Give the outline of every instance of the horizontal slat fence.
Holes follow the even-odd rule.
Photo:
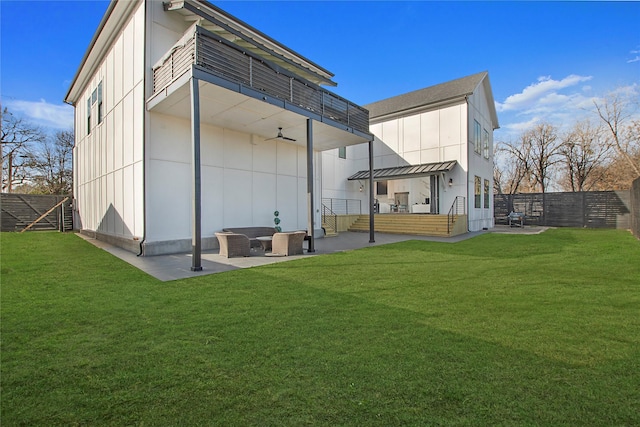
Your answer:
[[[494,215],[496,224],[508,224],[507,215],[511,212],[520,212],[526,215],[525,224],[564,227],[608,228],[629,229],[631,225],[631,191],[599,191],[595,192],[532,193],[528,194],[494,194]]]
[[[21,231],[24,229],[57,204],[61,202],[67,196],[61,195],[38,195],[6,193],[2,193],[0,197],[1,211],[1,231]],[[55,209],[34,225],[29,229],[34,231],[41,230],[51,230],[68,231],[73,230],[73,214],[70,199],[60,207]]]
[[[633,182],[630,194],[631,192],[631,229],[634,235],[640,240],[640,178],[638,178]]]

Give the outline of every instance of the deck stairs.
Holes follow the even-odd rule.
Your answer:
[[[425,236],[432,236],[451,237],[454,226],[448,227],[447,222],[447,215],[441,215],[405,214],[400,213],[396,214],[376,214],[374,220],[375,232],[395,234],[407,234]],[[349,229],[349,231],[360,232],[369,232],[369,215],[361,215]],[[454,223],[459,220],[460,216],[453,216]]]
[[[323,228],[325,232],[325,236],[323,237],[334,237],[338,235],[333,225],[328,223],[323,222],[322,224],[322,228]]]

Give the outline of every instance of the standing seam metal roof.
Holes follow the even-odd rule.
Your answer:
[[[455,161],[450,161],[417,165],[413,165],[376,169],[373,172],[373,176],[374,180],[391,179],[396,179],[405,178],[411,176],[415,177],[417,176],[432,175],[437,173],[450,171],[458,162],[454,160]],[[348,178],[348,180],[354,180],[369,179],[369,170],[364,170],[356,173]]]

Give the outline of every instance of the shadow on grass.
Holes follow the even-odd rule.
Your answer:
[[[446,329],[446,324],[486,309],[481,300],[467,299],[466,286],[439,289],[430,295],[430,286],[418,287],[421,276],[408,283],[393,280],[399,274],[376,257],[375,269],[367,260],[368,251],[332,255],[166,283],[154,280],[110,256],[72,242],[64,251],[54,245],[34,258],[18,262],[12,254],[9,267],[21,273],[3,284],[2,333],[3,425],[301,425],[640,425],[634,405],[638,400],[639,358],[637,335],[624,337],[630,350],[625,358],[597,359],[593,364],[566,363],[484,339]],[[365,296],[353,293],[352,287],[368,288],[383,276],[386,288]],[[435,298],[457,292],[465,307]],[[397,262],[412,252],[399,247],[391,259]],[[528,343],[534,349],[550,345],[543,337]],[[359,268],[331,269],[325,265],[339,265],[343,260]],[[475,331],[498,326],[475,324]],[[411,301],[424,307],[421,312],[408,305]],[[542,317],[541,333],[547,328]],[[71,254],[74,259],[61,264]]]

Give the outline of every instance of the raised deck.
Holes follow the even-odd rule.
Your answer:
[[[417,214],[376,214],[374,220],[375,231],[378,232],[394,234],[407,234],[425,236],[435,236],[448,237],[466,233],[466,215],[460,215],[454,216],[454,221],[452,226],[448,226],[447,221],[447,215]],[[369,232],[369,215],[360,215],[349,229],[349,231],[362,232]]]

